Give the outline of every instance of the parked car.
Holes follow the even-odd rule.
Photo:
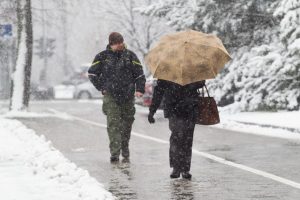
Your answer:
[[[82,83],[75,85],[77,84],[68,84],[64,83],[56,86],[54,88],[54,98],[57,99],[90,99],[101,98],[102,94],[92,85],[90,81],[87,81]]]
[[[30,88],[31,99],[34,100],[48,100],[53,98],[53,89],[50,87],[46,87],[40,86],[40,85],[35,83],[31,83]]]
[[[54,98],[57,99],[74,99],[75,97],[75,85],[74,85],[71,83],[63,82],[62,84],[54,86],[53,88],[54,94]]]
[[[95,88],[89,80],[88,77],[87,72],[90,65],[86,64],[79,67],[75,72],[75,74],[71,77],[69,81],[65,81],[61,84],[54,87],[54,98],[57,99],[88,99],[101,98],[102,94]]]
[[[145,84],[145,92],[143,96],[143,101],[142,105],[145,106],[149,107],[151,105],[154,91],[154,89],[157,84],[157,80],[152,78],[153,79],[148,79]],[[161,110],[164,106],[164,98],[163,98],[159,107]]]
[[[76,86],[75,91],[75,98],[80,99],[88,99],[101,98],[102,95],[100,91],[99,91],[94,87],[90,81],[88,81],[83,83],[82,83]]]
[[[145,92],[143,96],[143,105],[146,106],[150,106],[152,102],[153,93],[156,82],[152,79],[148,80],[147,80],[145,84]]]

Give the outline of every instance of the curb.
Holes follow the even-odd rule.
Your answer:
[[[262,127],[267,128],[281,129],[291,131],[289,132],[299,133],[300,135],[300,129],[296,128],[286,127],[274,125],[266,124],[262,124],[250,122],[247,122],[232,120],[238,123],[244,124],[247,125],[253,125]]]

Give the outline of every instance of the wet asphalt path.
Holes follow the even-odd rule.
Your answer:
[[[250,199],[277,200],[300,200],[300,141],[273,138],[229,131],[209,127],[197,126],[195,132],[191,173],[193,177],[191,181],[180,179],[171,180],[169,176],[170,170],[168,160],[168,141],[169,137],[168,122],[163,118],[160,112],[156,117],[156,124],[150,125],[147,121],[147,108],[138,108],[133,129],[134,133],[130,142],[131,156],[131,163],[110,164],[109,159],[108,139],[105,126],[106,120],[101,111],[101,105],[97,102],[58,101],[56,102],[32,102],[30,111],[37,112],[64,112],[77,117],[76,119],[65,119],[53,117],[35,118],[25,118],[20,120],[26,125],[40,134],[44,134],[49,141],[69,159],[80,167],[85,169],[119,199],[165,200],[169,199],[204,200],[246,200]],[[218,156],[209,160],[209,156]],[[275,180],[272,179],[272,175],[276,175]],[[219,158],[226,159],[217,162]],[[242,167],[251,167],[245,169]],[[150,136],[150,138],[143,137]]]

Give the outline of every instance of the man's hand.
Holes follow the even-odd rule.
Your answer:
[[[150,124],[155,123],[155,120],[153,116],[155,116],[153,115],[155,114],[150,112],[148,116],[148,121]]]
[[[143,93],[137,91],[136,93],[135,91],[135,96],[140,98],[141,97],[143,96]]]

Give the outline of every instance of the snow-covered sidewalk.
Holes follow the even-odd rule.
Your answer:
[[[57,150],[52,146],[51,142],[45,140],[45,138],[37,135],[34,131],[27,128],[19,121],[6,118],[23,117],[27,117],[31,118],[40,117],[58,117],[65,120],[72,120],[72,116],[67,114],[39,113],[14,113],[10,112],[0,116],[0,199],[11,200],[37,200],[60,199],[67,200],[114,199],[111,193],[105,190],[102,185],[89,175],[87,171],[79,168],[68,160]],[[212,127],[232,130],[247,133],[287,139],[293,139],[300,140],[300,112],[238,112],[232,113],[220,108],[221,123]],[[137,105],[137,111],[146,115],[148,114],[148,108]],[[162,110],[159,110],[156,115],[157,118],[163,118]],[[94,101],[98,104],[102,101]]]
[[[104,200],[114,199],[111,193],[105,190],[102,185],[89,175],[87,171],[79,168],[68,160],[43,137],[36,135],[34,131],[27,128],[20,122],[16,120],[5,119],[0,117],[0,199],[11,200],[60,200]]]
[[[290,139],[296,139],[300,140],[300,111],[286,112],[288,111],[274,112],[240,112],[232,113],[220,110],[221,123],[215,127],[222,128],[242,132],[268,136],[273,137],[283,138]]]

